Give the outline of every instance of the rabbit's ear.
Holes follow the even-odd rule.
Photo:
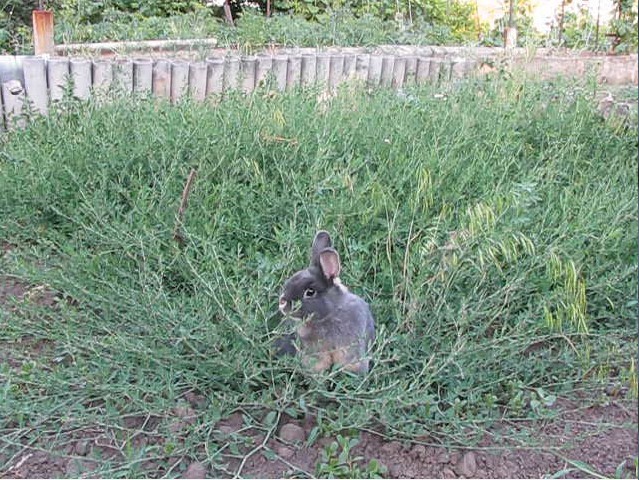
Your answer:
[[[339,255],[333,248],[328,248],[319,253],[319,260],[321,268],[327,280],[332,280],[338,277],[340,273],[341,267]]]
[[[320,266],[320,253],[327,248],[332,247],[332,241],[328,232],[322,230],[317,232],[313,241],[311,253],[311,265]]]

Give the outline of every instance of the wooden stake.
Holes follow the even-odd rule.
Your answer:
[[[33,36],[35,55],[50,55],[54,54],[54,33],[53,12],[51,11],[39,10],[32,10]]]

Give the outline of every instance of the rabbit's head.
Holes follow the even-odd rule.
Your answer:
[[[337,291],[345,291],[339,280],[339,274],[341,268],[339,254],[332,246],[332,242],[328,233],[320,230],[316,235],[312,244],[310,264],[308,268],[297,272],[285,282],[282,293],[279,299],[279,308],[282,313],[291,315],[300,318],[305,318],[312,314],[320,318],[324,318],[335,308],[333,296]]]

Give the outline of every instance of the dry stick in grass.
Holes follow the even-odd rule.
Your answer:
[[[178,210],[176,222],[173,237],[173,239],[181,245],[185,245],[185,239],[181,229],[182,224],[184,215],[188,202],[188,198],[195,178],[197,173],[196,169],[191,169],[185,185],[183,191],[180,205]]]

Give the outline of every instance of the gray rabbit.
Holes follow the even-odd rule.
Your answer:
[[[340,283],[339,276],[341,268],[339,254],[332,246],[331,238],[326,231],[318,231],[312,245],[310,264],[308,268],[297,272],[285,282],[279,301],[279,309],[283,314],[301,321],[297,325],[296,332],[278,340],[275,344],[279,354],[295,354],[296,350],[293,342],[295,338],[299,338],[303,363],[318,373],[336,364],[347,370],[358,373],[367,373],[369,368],[368,350],[375,337],[375,329],[374,320],[368,305],[362,298],[350,292]]]

